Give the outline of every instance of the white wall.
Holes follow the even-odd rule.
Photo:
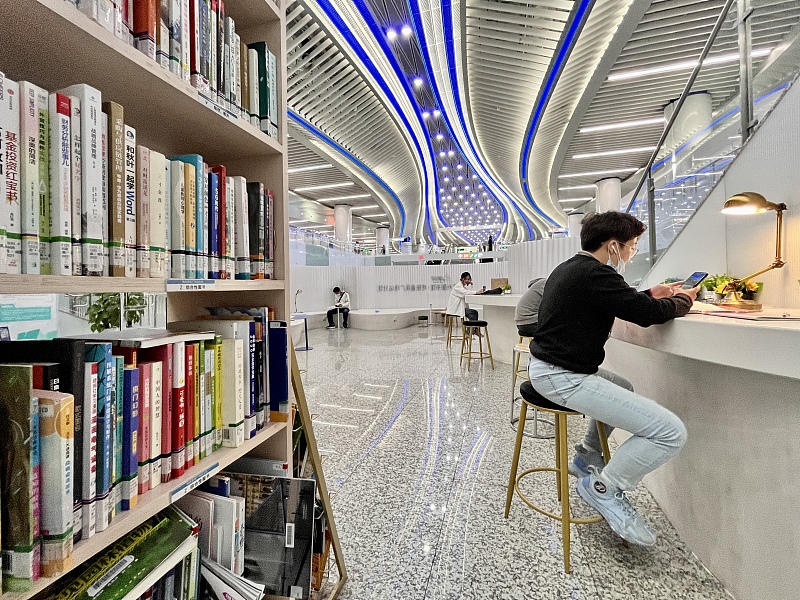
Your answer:
[[[788,209],[784,216],[784,259],[787,264],[783,269],[770,272],[755,278],[765,284],[760,299],[764,305],[787,308],[800,308],[800,169],[797,164],[800,153],[800,85],[793,85],[733,163],[717,186],[644,281],[642,287],[648,287],[668,277],[684,277],[695,271],[707,271],[712,274],[725,272],[742,277],[767,266],[774,258],[775,230],[775,213],[771,211],[763,214],[743,216],[725,216],[720,211],[725,201],[732,194],[747,191],[758,192],[774,203],[787,203]]]
[[[508,248],[506,256],[509,266],[509,282],[512,288],[512,293],[523,293],[531,279],[548,276],[557,265],[570,258],[580,250],[580,239],[576,237],[566,237],[541,240],[512,245]]]

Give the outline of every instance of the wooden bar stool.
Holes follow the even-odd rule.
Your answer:
[[[472,360],[478,360],[482,362],[485,358],[489,358],[493,371],[494,367],[493,359],[488,331],[488,322],[480,320],[473,321],[463,320],[462,325],[462,339],[460,365],[466,356],[468,360],[468,371],[471,370],[471,364]],[[478,334],[479,351],[474,353],[472,348],[473,344],[473,332]],[[487,345],[487,352],[483,352],[483,335],[485,335]],[[481,332],[485,330],[485,334]]]
[[[530,351],[529,344],[532,338],[524,336],[519,336],[519,343],[512,349],[512,397],[510,422],[514,431],[517,429],[516,425],[519,421],[519,417],[515,415],[516,404],[519,397],[516,392],[517,379],[529,380],[526,359],[524,366],[520,369],[520,360],[522,356],[530,356]],[[534,406],[533,415],[530,419],[533,423],[533,430],[524,434],[527,437],[539,439],[552,439],[555,435],[554,429],[555,425],[553,421],[541,418],[538,411]],[[539,432],[539,424],[545,424],[553,428],[553,432],[543,433]]]
[[[534,390],[529,380],[520,385],[522,400],[519,423],[508,486],[505,510],[505,519],[508,516],[514,492],[531,508],[548,517],[561,522],[564,569],[567,574],[571,571],[570,560],[570,525],[594,523],[603,520],[600,516],[583,519],[572,519],[570,512],[568,470],[569,458],[567,439],[567,417],[575,415],[584,416],[580,413],[570,410],[551,402]],[[517,476],[518,467],[527,410],[529,406],[553,414],[555,421],[556,453],[556,467],[539,467],[526,470]],[[561,507],[560,515],[549,512],[531,502],[520,489],[520,482],[525,476],[538,472],[556,472],[557,490],[557,497]],[[598,421],[597,425],[605,462],[611,460],[603,423]]]
[[[452,340],[463,340],[463,327],[462,327],[462,336],[453,333],[454,327],[454,323],[457,328],[463,321],[463,316],[445,314],[445,327],[447,328],[446,343],[446,347],[450,347]]]

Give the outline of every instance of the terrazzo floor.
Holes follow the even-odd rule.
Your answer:
[[[560,524],[529,509],[515,496],[508,520],[502,518],[515,435],[509,423],[511,367],[507,365],[459,367],[458,351],[447,352],[440,325],[385,332],[350,330],[311,330],[312,351],[297,353],[303,378],[349,576],[340,598],[363,600],[550,599],[593,600],[618,599],[730,599],[723,587],[688,550],[644,487],[632,494],[632,502],[644,513],[660,537],[654,548],[625,547],[605,523],[572,526],[572,574],[563,573]],[[524,439],[520,469],[554,464],[553,440]],[[528,496],[557,513],[553,475],[543,474],[523,484]],[[570,498],[574,517],[594,514],[573,491]],[[580,439],[586,422],[577,417],[570,418],[571,445]]]

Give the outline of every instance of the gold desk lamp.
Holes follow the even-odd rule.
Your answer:
[[[771,210],[776,210],[777,216],[776,254],[774,261],[767,267],[742,278],[733,280],[726,285],[724,292],[731,292],[731,298],[719,305],[734,310],[747,310],[754,311],[762,309],[762,305],[752,300],[742,299],[739,288],[755,277],[774,269],[783,267],[785,263],[782,259],[782,216],[787,207],[784,203],[777,204],[767,201],[765,197],[755,192],[743,192],[730,197],[726,202],[722,210],[723,214],[743,215],[748,214],[761,213]]]

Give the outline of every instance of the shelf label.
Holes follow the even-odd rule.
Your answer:
[[[181,486],[172,491],[170,495],[170,502],[172,503],[197,488],[213,476],[220,468],[219,463],[215,463],[206,469]]]
[[[236,114],[203,95],[202,93],[198,92],[198,97],[201,102],[205,105],[213,110],[222,116],[232,121],[237,122],[239,121],[240,117],[236,115]]]
[[[168,279],[166,286],[166,292],[201,291],[215,290],[215,280],[211,279]]]

